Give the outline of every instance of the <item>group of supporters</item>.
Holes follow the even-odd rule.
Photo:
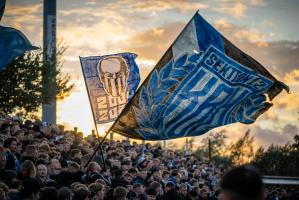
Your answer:
[[[227,199],[241,199],[245,197],[251,199],[296,199],[298,192],[291,190],[287,192],[278,193],[274,195],[269,191],[270,196],[264,196],[264,190],[259,173],[247,166],[237,168],[225,174],[226,169],[211,163],[204,163],[192,155],[187,155],[169,150],[165,150],[158,146],[154,148],[149,142],[145,145],[127,141],[105,141],[91,162],[88,162],[98,143],[98,138],[94,134],[86,137],[73,131],[64,131],[62,127],[44,124],[39,121],[34,121],[27,120],[23,122],[18,118],[5,117],[0,120],[0,200],[5,199],[17,200],[21,199],[64,200],[100,200],[105,199],[114,200],[182,200],[210,200],[222,198]],[[103,152],[104,160],[101,153]]]

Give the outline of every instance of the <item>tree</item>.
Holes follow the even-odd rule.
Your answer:
[[[5,70],[0,71],[0,113],[5,114],[13,114],[25,117],[35,117],[38,110],[43,103],[49,103],[51,94],[55,93],[57,99],[62,99],[69,95],[75,84],[70,84],[70,76],[67,74],[63,75],[61,71],[62,64],[61,57],[65,50],[65,47],[59,47],[55,59],[47,59],[50,61],[44,62],[43,59],[43,51],[41,50],[32,51],[21,56],[12,61],[6,68]],[[53,65],[54,62],[56,66],[56,70],[54,73],[50,73],[49,67]],[[52,77],[56,77],[56,80],[55,87],[50,87],[50,83],[55,79]],[[45,87],[42,87],[44,83]]]
[[[252,163],[253,164],[257,166],[263,173],[264,174],[268,175],[289,176],[299,176],[299,149],[297,148],[298,142],[298,136],[297,134],[294,138],[294,143],[292,144],[288,144],[288,143],[283,146],[272,145],[266,150],[258,150]]]
[[[206,137],[202,140],[202,146],[197,149],[194,153],[195,156],[199,159],[201,159],[207,161],[209,160],[209,142],[210,140],[211,157],[212,161],[214,161],[217,165],[221,164],[227,167],[232,165],[232,161],[231,160],[225,153],[227,151],[227,147],[225,143],[225,140],[227,137],[224,130],[222,130],[218,132],[211,133]]]
[[[245,132],[245,134],[234,143],[230,145],[229,150],[230,157],[235,165],[241,165],[249,163],[254,157],[254,146],[253,148],[254,137],[252,136],[250,136],[250,130],[249,130]]]
[[[227,139],[227,137],[224,130],[220,130],[222,131],[210,133],[209,135],[202,140],[203,148],[203,150],[206,156],[210,155],[209,154],[209,142],[210,140],[211,156],[212,157],[217,156],[221,156],[224,154],[225,150],[225,139]]]

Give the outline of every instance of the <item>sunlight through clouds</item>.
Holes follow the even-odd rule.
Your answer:
[[[190,0],[186,1],[176,0],[167,1],[161,0],[153,0],[135,1],[131,0],[99,1],[84,1],[74,0],[72,1],[57,1],[57,36],[69,47],[64,55],[64,61],[63,72],[68,73],[72,76],[72,81],[76,82],[76,87],[69,97],[58,103],[58,122],[63,124],[70,128],[75,126],[88,135],[94,127],[92,115],[79,61],[79,56],[100,55],[129,51],[138,54],[136,62],[139,66],[141,75],[143,81],[195,12],[197,10],[225,36],[241,49],[261,63],[280,80],[289,85],[292,93],[288,95],[284,92],[273,101],[274,105],[252,125],[233,124],[226,127],[228,138],[227,143],[234,141],[250,128],[255,136],[258,144],[268,145],[272,142],[281,143],[288,141],[298,128],[299,94],[299,68],[298,64],[299,48],[299,37],[290,39],[290,29],[295,30],[298,23],[291,20],[299,13],[292,13],[291,8],[286,1],[283,8],[273,1],[255,0],[227,0],[205,1]],[[7,1],[7,7],[2,22],[4,26],[12,26],[23,31],[34,45],[42,46],[42,1],[36,0],[28,1]],[[112,123],[99,126],[100,132],[107,131]],[[286,24],[289,29],[277,29],[282,24]],[[185,139],[172,141],[173,144],[183,143]],[[200,136],[194,139],[199,142],[204,136]],[[214,131],[218,131],[224,128],[219,128]],[[282,11],[278,16],[277,11]]]

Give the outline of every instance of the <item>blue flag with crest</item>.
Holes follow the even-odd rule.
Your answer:
[[[178,37],[160,60],[113,125],[112,131],[131,138],[149,140],[162,140],[190,136],[195,136],[203,134],[216,127],[238,122],[248,124],[252,123],[264,112],[272,106],[271,100],[285,88],[288,92],[288,87],[273,77],[262,65],[239,49],[224,37],[197,13],[196,13]]]

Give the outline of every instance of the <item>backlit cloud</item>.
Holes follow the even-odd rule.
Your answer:
[[[237,18],[242,17],[246,15],[246,12],[250,6],[261,6],[265,5],[265,2],[262,0],[219,0],[217,3],[217,4],[214,9],[215,10],[220,13],[223,14],[232,16]]]

